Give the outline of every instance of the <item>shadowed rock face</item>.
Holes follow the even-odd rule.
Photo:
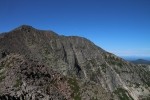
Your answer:
[[[51,99],[58,100],[63,100],[65,99],[70,100],[74,99],[75,100],[108,100],[112,98],[122,100],[125,98],[125,100],[132,99],[138,100],[140,98],[146,98],[150,93],[150,75],[146,65],[135,65],[131,63],[127,62],[120,58],[103,50],[102,48],[98,47],[90,41],[84,38],[75,36],[61,36],[51,31],[38,30],[30,26],[23,25],[7,33],[2,37],[0,39],[0,98],[7,98],[5,97],[20,99],[22,98],[34,100],[38,99],[41,100],[47,100]]]

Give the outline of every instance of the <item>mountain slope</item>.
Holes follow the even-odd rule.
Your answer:
[[[3,74],[0,74],[2,78],[0,84],[0,91],[2,95],[1,97],[4,97],[8,95],[11,97],[21,98],[21,94],[23,98],[31,98],[34,100],[36,96],[39,99],[48,100],[49,98],[61,100],[67,99],[70,100],[91,100],[95,99],[102,100],[116,99],[121,100],[133,100],[131,99],[137,100],[140,98],[146,98],[150,93],[150,75],[148,70],[144,67],[140,65],[135,65],[125,61],[122,59],[114,55],[107,52],[101,48],[97,46],[90,41],[84,38],[75,36],[61,36],[51,31],[38,30],[30,26],[23,25],[10,32],[6,33],[0,40],[0,59],[1,67],[0,72]],[[65,77],[60,79],[56,77],[56,82],[52,82],[53,78],[51,78],[53,72],[58,73],[57,77]],[[15,58],[17,54],[20,57],[17,59],[23,59],[24,62],[27,62],[27,64],[21,62],[16,62]],[[43,91],[48,87],[56,89],[50,89],[53,96]],[[11,80],[15,80],[18,81],[18,78],[22,77],[18,82],[23,84],[16,85],[19,87],[14,87],[15,82]],[[28,90],[24,90],[24,84],[28,85],[30,89]],[[10,81],[9,87],[6,88],[4,84],[8,82],[6,81]],[[14,78],[8,79],[11,75],[6,73],[12,73],[14,74]],[[41,98],[35,95],[39,95],[34,91],[40,91]],[[40,71],[39,67],[34,66],[43,66],[44,69]],[[32,95],[24,95],[22,91],[26,92],[26,94],[34,94]],[[21,66],[25,66],[23,71]],[[24,74],[24,69],[27,74]],[[10,62],[9,59],[13,59]],[[11,65],[13,67],[8,67]],[[45,83],[45,79],[47,80]],[[9,63],[12,62],[13,64]]]

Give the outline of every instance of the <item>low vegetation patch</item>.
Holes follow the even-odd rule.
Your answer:
[[[15,83],[14,87],[18,87],[23,84],[22,83],[21,79],[17,79],[16,81],[16,85]]]
[[[121,99],[119,100],[134,100],[128,93],[125,89],[119,88],[113,92],[117,95],[119,95],[117,96]]]
[[[102,70],[105,74],[106,72],[107,65],[105,64],[100,65],[102,66]]]
[[[69,78],[68,82],[73,92],[71,95],[74,100],[81,100],[80,94],[79,90],[80,92],[80,87],[78,85],[76,78]]]
[[[4,79],[6,78],[4,77],[6,76],[2,75],[0,77],[0,82]]]
[[[2,62],[0,65],[0,70],[4,68],[4,64]]]

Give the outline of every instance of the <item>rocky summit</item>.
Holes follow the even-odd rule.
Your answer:
[[[86,38],[75,36],[65,36],[59,35],[52,31],[39,30],[27,25],[23,25],[11,31],[1,34],[0,35],[0,100],[150,100],[150,71],[148,65],[136,65],[114,55],[108,52],[97,46]]]

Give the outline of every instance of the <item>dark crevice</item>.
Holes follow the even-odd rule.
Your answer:
[[[25,99],[22,99],[22,96],[21,98],[12,96],[5,94],[7,95],[2,95],[0,96],[0,100],[23,100]]]
[[[63,60],[67,63],[68,63],[67,58],[67,53],[63,44],[62,42],[62,46],[64,54]]]
[[[1,53],[1,57],[4,58],[8,55],[8,52],[6,51],[2,51]]]
[[[28,72],[24,73],[27,77],[28,78],[38,79],[43,77],[47,78],[51,78],[50,74],[40,73],[33,73],[35,72],[27,73]]]
[[[76,75],[80,77],[81,77],[81,73],[82,71],[81,67],[78,62],[75,52],[71,43],[70,44],[70,45],[73,51],[74,57],[75,63],[74,61],[74,66],[76,71]]]
[[[77,74],[79,74],[81,70],[81,68],[78,63],[76,56],[75,58],[75,62],[74,66],[75,66],[77,70]]]

